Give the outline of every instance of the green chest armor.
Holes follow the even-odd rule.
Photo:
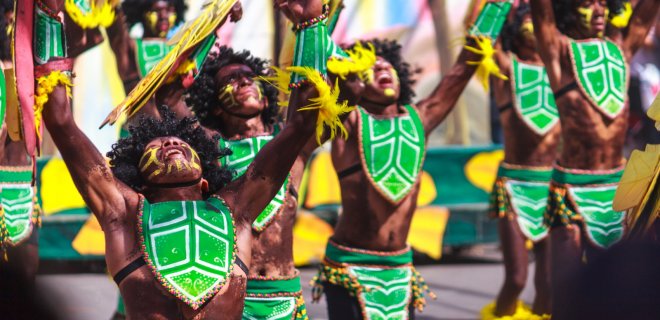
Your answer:
[[[236,252],[235,230],[230,210],[220,198],[212,197],[205,201],[175,201],[150,204],[146,199],[142,199],[138,221],[140,239],[144,257],[151,270],[162,286],[179,299],[190,305],[193,309],[197,309],[216,294],[225,284],[228,276],[232,270]]]
[[[555,126],[559,120],[559,116],[553,92],[550,86],[546,70],[544,67],[521,62],[516,57],[512,55],[512,68],[511,72],[513,93],[514,95],[513,104],[517,113],[529,128],[539,135],[543,136]]]
[[[269,142],[275,137],[272,135],[252,137],[236,140],[229,140],[219,139],[219,148],[229,148],[233,153],[220,159],[221,165],[235,171],[234,180],[242,176],[255,158],[258,152]],[[290,173],[276,195],[253,223],[252,228],[258,232],[262,231],[280,214],[284,207],[284,203],[288,195],[290,179]]]
[[[419,176],[425,154],[425,135],[423,125],[415,109],[409,105],[405,105],[408,114],[390,118],[377,118],[366,112],[363,108],[359,108],[359,138],[362,166],[373,186],[389,201],[396,204],[406,197],[411,191]]]
[[[157,64],[168,54],[171,49],[171,47],[167,45],[165,39],[135,39],[136,47],[136,59],[141,78],[145,77],[153,67]]]
[[[35,214],[39,214],[34,209],[34,189],[31,184],[32,180],[32,167],[0,167],[0,201],[2,213],[0,217],[0,246],[4,243],[12,245],[16,245],[30,236],[33,226],[32,220]]]
[[[608,40],[592,39],[593,40],[576,41],[572,41],[570,46],[574,72],[578,81],[579,87],[594,107],[611,119],[617,117],[624,109],[626,100],[628,72],[626,63],[621,49],[612,42]]]

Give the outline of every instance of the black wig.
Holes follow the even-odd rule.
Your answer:
[[[398,75],[400,83],[400,96],[398,102],[400,105],[404,105],[412,103],[412,99],[415,97],[415,93],[413,89],[415,82],[412,78],[413,74],[417,72],[408,63],[404,61],[401,54],[402,46],[397,42],[392,40],[376,39],[372,39],[363,42],[372,44],[375,49],[376,55],[388,61],[396,71]]]
[[[521,26],[522,26],[525,16],[531,12],[531,6],[527,3],[519,3],[521,4],[517,7],[512,19],[509,19],[503,27],[501,33],[500,38],[502,42],[502,47],[505,52],[511,51],[513,48],[513,42],[515,38],[519,35]]]
[[[219,85],[215,81],[215,76],[220,69],[228,65],[235,64],[239,64],[247,66],[258,76],[265,76],[270,73],[269,62],[254,56],[248,51],[237,52],[226,46],[221,46],[217,53],[211,54],[205,62],[200,73],[191,87],[187,90],[186,101],[187,105],[191,107],[203,126],[217,130],[219,127],[217,119],[213,115],[213,110],[219,107],[222,103],[219,98],[220,90]],[[264,81],[260,81],[263,93],[267,100],[268,104],[261,115],[262,121],[267,125],[273,124],[278,113],[278,92],[276,88]]]
[[[143,21],[145,13],[149,10],[154,3],[160,1],[166,1],[174,6],[177,17],[175,24],[176,25],[182,22],[184,18],[186,7],[184,0],[124,0],[122,4],[122,11],[124,12],[129,28]]]
[[[198,126],[196,118],[188,117],[179,120],[167,107],[159,107],[162,120],[155,119],[150,117],[140,117],[135,124],[129,127],[130,136],[121,139],[112,146],[112,151],[107,153],[113,174],[120,180],[136,191],[140,191],[146,184],[139,171],[139,162],[147,144],[156,138],[172,136],[180,138],[193,148],[200,157],[203,177],[209,184],[209,192],[213,193],[222,188],[232,180],[232,171],[219,167],[219,159],[232,153],[229,149],[219,149],[214,139],[209,138],[202,128]]]
[[[557,27],[562,33],[566,34],[577,23],[579,23],[577,12],[578,0],[553,0],[553,9],[555,16]],[[612,16],[621,13],[624,8],[624,4],[628,0],[607,0],[607,4],[610,16]],[[609,19],[609,16],[604,18]]]

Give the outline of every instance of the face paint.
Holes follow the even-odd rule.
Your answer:
[[[591,30],[591,23],[593,15],[593,9],[589,8],[583,8],[581,7],[577,9],[580,16],[580,22],[584,28],[585,27],[587,30]]]
[[[157,155],[159,148],[150,148],[144,152],[140,160],[140,163],[143,163],[146,158],[146,163],[140,167],[140,172],[144,173],[153,165],[159,168],[155,170],[150,174],[148,178],[152,178],[161,174],[163,170],[159,169],[163,164],[158,160]]]
[[[146,13],[145,14],[145,21],[147,25],[145,26],[153,33],[157,33],[157,29],[156,31],[158,20],[158,13],[154,11],[150,11]]]
[[[400,82],[397,71],[392,67],[390,70],[393,79],[392,80],[392,85],[397,88],[400,84]],[[386,88],[384,91],[385,96],[390,97],[394,97],[396,93],[395,89],[390,88]]]
[[[177,18],[177,14],[175,13],[170,13],[168,17],[169,27],[170,29],[173,28],[176,22]]]
[[[533,35],[534,33],[534,27],[532,22],[531,21],[527,21],[522,24],[519,30],[520,33],[524,35],[530,34]]]
[[[366,83],[364,84],[370,84],[374,82],[375,80],[374,70],[370,68],[362,73],[361,76],[362,80]]]
[[[236,100],[235,100],[233,92],[234,92],[234,88],[232,84],[228,84],[223,89],[218,97],[220,101],[224,104],[228,106],[236,106],[237,104]]]

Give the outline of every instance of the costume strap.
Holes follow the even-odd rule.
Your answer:
[[[508,178],[523,181],[549,182],[552,176],[552,167],[528,167],[522,166],[512,165],[505,163],[501,163],[498,172],[498,177]]]
[[[567,185],[577,185],[581,186],[586,185],[597,185],[614,184],[619,182],[623,174],[624,166],[623,166],[609,170],[590,170],[572,169],[564,168],[556,164],[552,176],[552,180],[558,184]]]
[[[412,251],[408,248],[402,250],[391,252],[376,251],[352,248],[336,244],[331,241],[329,241],[326,248],[326,259],[331,261],[331,262],[343,265],[350,265],[354,264],[359,265],[368,265],[394,267],[408,265],[412,263]]]
[[[251,278],[248,279],[246,292],[250,296],[264,297],[279,296],[289,296],[301,294],[302,288],[299,276],[288,278]]]

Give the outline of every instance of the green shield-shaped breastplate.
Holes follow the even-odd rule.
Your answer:
[[[411,105],[406,105],[408,114],[389,118],[377,118],[366,112],[363,108],[359,108],[359,126],[360,130],[359,137],[361,152],[361,157],[363,168],[375,188],[387,199],[393,203],[398,203],[409,194],[417,180],[422,167],[425,151],[425,138],[423,125],[415,109]]]
[[[505,22],[512,5],[511,1],[505,0],[503,1],[487,2],[481,11],[475,22],[468,31],[468,34],[472,36],[485,36],[493,39],[497,39]]]
[[[171,47],[166,44],[166,40],[162,39],[135,39],[137,60],[138,69],[141,77],[145,77],[153,68],[157,64],[168,54],[171,49]]]
[[[162,286],[179,299],[190,305],[193,309],[197,309],[216,294],[225,284],[228,276],[232,270],[236,252],[235,243],[235,231],[230,210],[220,198],[212,197],[205,201],[176,201],[151,204],[144,198],[138,221],[141,242],[144,256],[151,270]]]
[[[14,246],[29,237],[33,228],[32,220],[34,209],[34,189],[31,184],[32,180],[32,167],[0,167],[0,193],[2,209],[4,213],[4,224],[6,228],[8,238],[3,240]]]
[[[235,171],[234,180],[243,175],[258,153],[264,146],[275,137],[272,135],[265,135],[235,140],[229,140],[219,139],[219,148],[228,148],[232,151],[231,155],[221,158],[219,163],[223,166]],[[252,227],[255,231],[260,232],[264,230],[279,214],[284,209],[284,202],[288,195],[290,174],[285,180],[284,184],[280,187],[279,191],[253,223]]]
[[[539,135],[544,135],[554,127],[559,122],[559,117],[553,92],[550,86],[546,70],[543,66],[538,66],[521,62],[516,57],[512,55],[512,68],[511,73],[514,97],[513,102],[517,113],[528,127]]]
[[[617,117],[624,109],[626,100],[628,75],[627,72],[627,66],[622,51],[619,47],[609,40],[593,39],[592,40],[576,41],[571,41],[571,54],[574,71],[580,88],[594,107],[598,109],[610,119]]]
[[[44,64],[54,57],[66,57],[66,49],[63,24],[40,9],[36,6],[35,10],[34,29],[33,50],[34,58],[38,64]]]

